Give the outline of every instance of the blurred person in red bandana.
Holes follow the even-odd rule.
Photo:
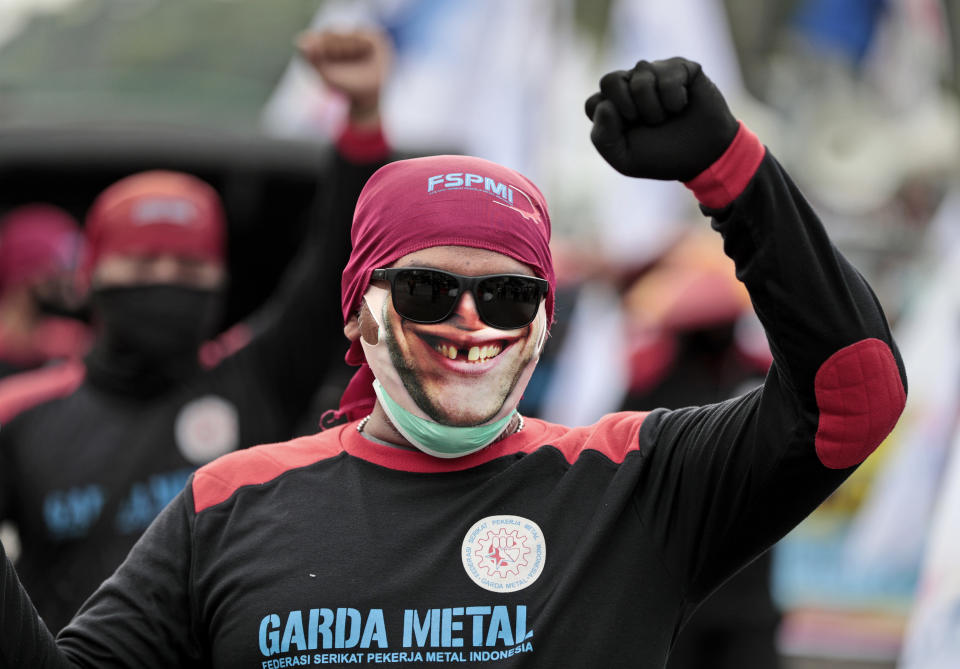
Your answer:
[[[325,34],[303,36],[299,48],[327,84],[344,93],[351,104],[351,118],[338,140],[326,192],[329,198],[273,298],[250,320],[249,339],[212,352],[203,346],[215,333],[225,295],[227,223],[219,193],[204,181],[186,173],[157,170],[127,176],[105,189],[89,208],[85,228],[87,250],[79,275],[88,292],[95,338],[89,354],[83,359],[6,379],[0,387],[0,518],[13,522],[20,535],[19,574],[50,630],[59,630],[107,575],[113,571],[155,516],[181,489],[194,469],[231,450],[291,437],[336,351],[340,334],[337,295],[326,287],[338,280],[349,251],[349,225],[359,189],[390,152],[381,130],[378,102],[390,45],[379,33]]]
[[[84,354],[89,346],[91,338],[88,327],[80,320],[61,315],[76,308],[78,300],[73,275],[82,249],[82,236],[77,222],[69,213],[51,204],[33,203],[16,207],[0,219],[0,377],[37,367],[52,361],[75,358]]]

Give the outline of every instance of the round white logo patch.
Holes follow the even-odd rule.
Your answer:
[[[188,402],[180,411],[176,419],[174,429],[176,443],[182,455],[191,463],[201,465],[237,448],[239,437],[238,413],[234,405],[219,396],[207,395]]]
[[[485,517],[477,522],[467,531],[462,544],[461,555],[464,569],[473,582],[488,591],[506,593],[524,589],[537,580],[544,568],[546,553],[546,546],[542,531],[536,523],[523,517],[507,515]]]

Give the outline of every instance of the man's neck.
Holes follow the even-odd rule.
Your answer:
[[[378,401],[377,401],[369,418],[363,426],[362,433],[375,440],[383,442],[399,447],[413,450],[417,450],[395,427],[388,417]]]

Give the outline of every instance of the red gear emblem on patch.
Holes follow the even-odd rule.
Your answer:
[[[546,544],[543,531],[533,520],[515,515],[496,515],[483,518],[475,522],[466,533],[461,545],[461,560],[467,576],[478,586],[491,592],[506,593],[521,590],[533,584],[543,572],[546,558]]]
[[[528,565],[527,557],[532,550],[526,546],[526,537],[522,537],[517,530],[509,530],[502,528],[496,532],[488,531],[485,537],[478,540],[475,554],[478,558],[477,567],[486,571],[487,575],[491,577],[505,578],[509,575],[519,576],[520,568]]]

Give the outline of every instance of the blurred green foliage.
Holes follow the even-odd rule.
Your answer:
[[[254,131],[261,110],[293,54],[293,38],[308,26],[321,0],[271,0],[264,2],[217,0],[82,0],[59,13],[36,15],[21,33],[0,47],[0,123],[95,122],[129,121],[188,125],[242,131]]]

